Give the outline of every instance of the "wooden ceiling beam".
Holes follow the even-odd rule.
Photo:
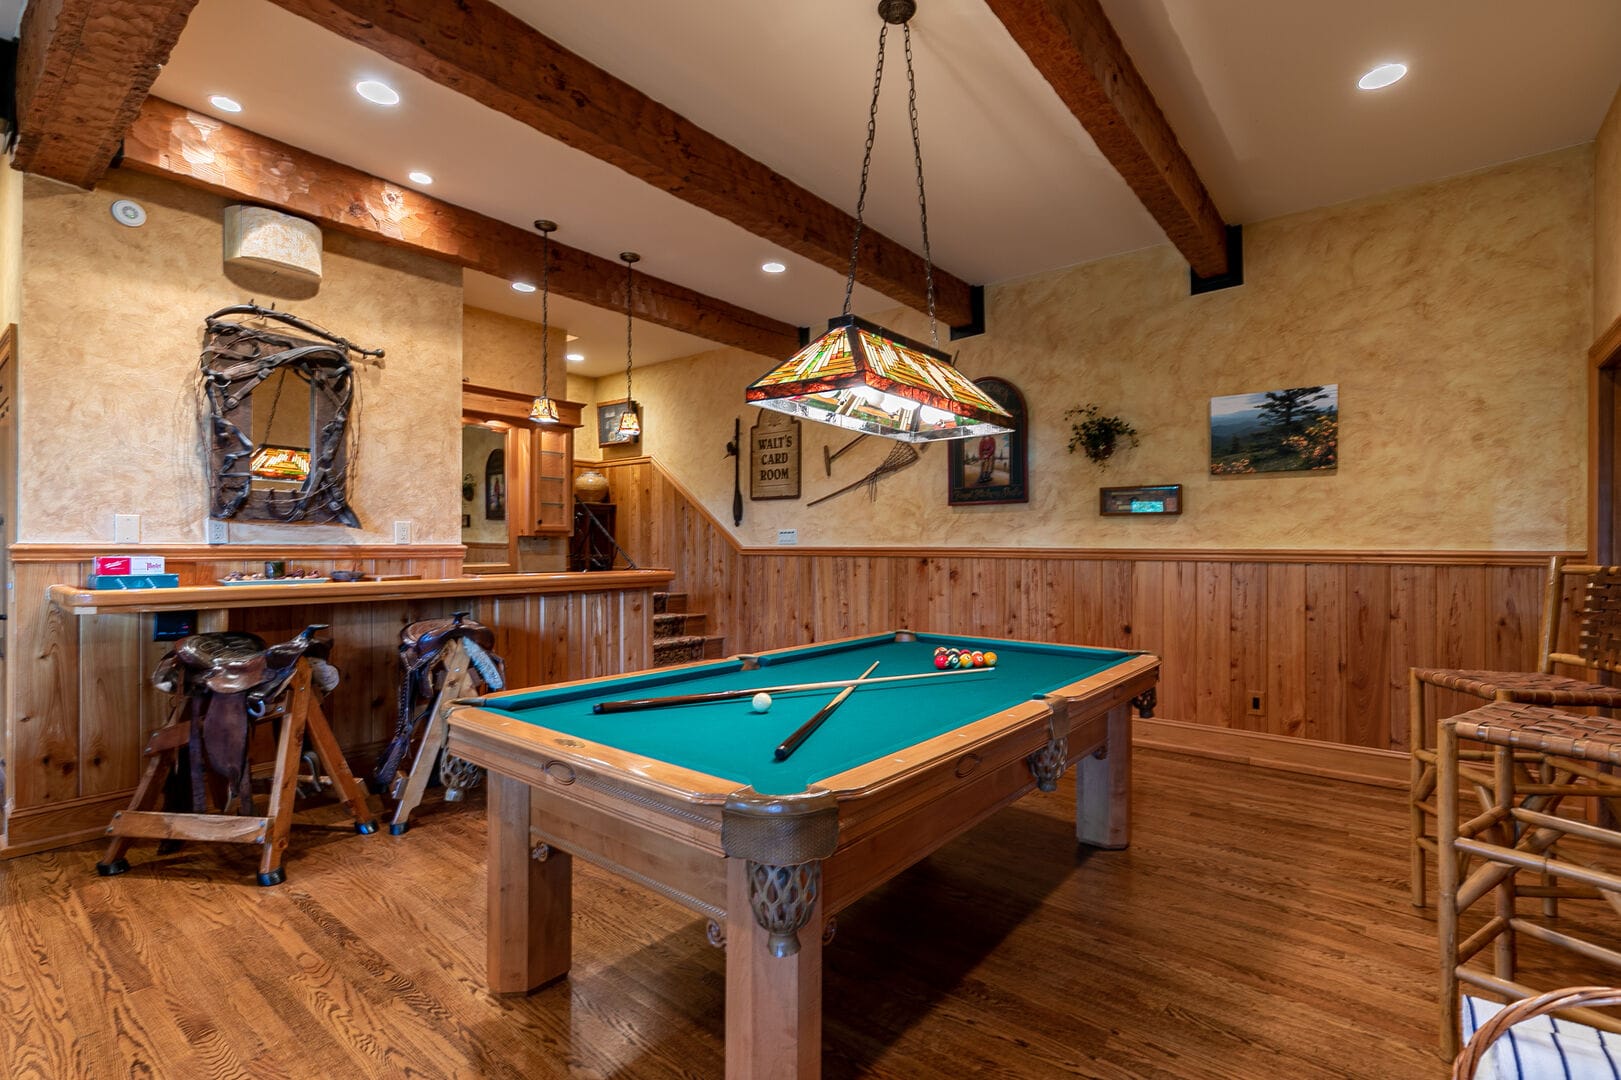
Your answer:
[[[227,197],[275,207],[346,233],[421,252],[508,280],[540,281],[542,261],[539,234],[430,197],[308,152],[152,97],[141,108],[125,140],[123,167],[162,176]],[[799,328],[639,272],[632,305],[636,318],[772,358],[788,357],[800,347]],[[624,265],[553,241],[550,287],[556,294],[611,310],[624,311]]]
[[[847,273],[854,218],[606,71],[567,50],[489,0],[274,0],[279,6],[560,141],[618,167],[648,183],[842,275]],[[864,230],[857,281],[917,310],[927,310],[923,258],[869,227]],[[975,322],[969,283],[935,266],[936,310],[942,321],[957,327]]]
[[[1203,278],[1217,278],[1229,272],[1226,228],[1219,211],[1097,0],[986,0],[994,12],[1196,272]]]
[[[124,136],[185,25],[197,0],[33,0],[23,11],[15,77],[19,135],[12,167],[89,189],[110,167]]]

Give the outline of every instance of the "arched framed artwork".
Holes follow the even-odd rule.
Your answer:
[[[485,520],[505,520],[506,495],[505,480],[504,449],[495,449],[490,452],[486,460],[485,471]]]
[[[954,440],[948,444],[948,505],[968,505],[1028,502],[1027,459],[1027,412],[1022,394],[1011,383],[999,378],[976,379],[974,384],[1014,417],[1013,431],[1006,434]]]

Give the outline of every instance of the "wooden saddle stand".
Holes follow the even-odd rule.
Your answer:
[[[488,626],[468,617],[470,612],[458,611],[449,617],[409,623],[401,632],[400,657],[402,667],[398,723],[393,737],[384,750],[371,780],[372,790],[390,793],[397,801],[390,827],[390,835],[402,835],[409,827],[409,815],[421,802],[437,764],[446,802],[460,801],[464,792],[481,782],[483,770],[445,751],[448,733],[447,716],[453,701],[504,688],[504,663],[493,651],[495,634]]]
[[[362,788],[349,769],[316,697],[317,686],[324,695],[337,685],[337,671],[325,662],[333,644],[328,627],[314,624],[290,641],[269,647],[255,635],[235,632],[198,634],[183,638],[161,661],[152,679],[159,689],[179,696],[173,721],[152,735],[143,754],[148,761],[129,808],[115,814],[106,834],[114,838],[97,870],[105,877],[124,873],[130,868],[125,856],[135,838],[158,839],[160,854],[187,839],[261,846],[258,881],[261,886],[275,886],[285,879],[283,864],[305,735],[314,747],[316,782],[321,783],[317,762],[355,818],[357,832],[368,835],[377,829]],[[266,814],[256,815],[248,750],[254,724],[279,720],[276,755]],[[188,751],[190,809],[178,810],[178,785],[171,787],[166,809],[155,809],[177,764],[182,747]],[[218,812],[208,812],[209,794],[214,794]]]

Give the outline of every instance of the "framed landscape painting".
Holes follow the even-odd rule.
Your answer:
[[[1337,468],[1338,384],[1301,387],[1211,398],[1210,412],[1210,474],[1217,475],[1275,472],[1328,471]]]

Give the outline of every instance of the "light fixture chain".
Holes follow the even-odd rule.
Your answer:
[[[868,179],[876,131],[876,116],[879,100],[885,57],[885,47],[888,23],[882,23],[880,30],[872,97],[870,106],[863,162],[860,177],[855,227],[846,286],[843,314],[847,316],[851,314],[854,284],[855,284],[863,225],[864,206],[868,187]]]
[[[549,387],[549,229],[542,232],[543,245],[542,252],[543,265],[542,274],[542,347],[543,379],[542,398],[550,402]]]
[[[631,392],[632,340],[633,281],[634,273],[634,258],[626,258],[627,272],[627,284],[626,303],[627,323],[626,378],[627,389],[626,393],[627,409],[634,410]]]
[[[920,139],[912,49],[909,22],[902,25],[909,94],[908,103],[916,169],[923,252],[925,268],[927,307],[932,345],[939,346],[935,309],[935,286],[930,245],[927,224],[927,211]]]

